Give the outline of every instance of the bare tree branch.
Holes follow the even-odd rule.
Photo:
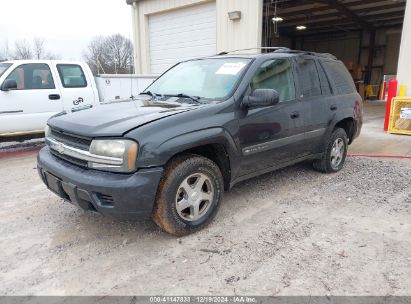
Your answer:
[[[0,47],[0,61],[12,59],[10,58],[12,57],[8,42],[8,40],[5,40]]]
[[[17,40],[19,41],[15,41],[15,53],[14,57],[17,59],[33,59],[33,52],[32,54],[30,43],[26,40]]]
[[[89,44],[83,55],[95,75],[96,74],[104,73],[111,74],[126,74],[132,72],[132,59],[133,47],[130,40],[119,34],[115,34],[107,37],[99,36],[94,38]]]
[[[33,48],[35,59],[46,59],[44,58],[45,54],[45,45],[44,47],[45,42],[43,38],[34,38],[33,41]]]

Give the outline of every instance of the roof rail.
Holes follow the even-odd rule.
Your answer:
[[[279,53],[300,54],[310,55],[314,56],[336,60],[338,59],[333,55],[328,53],[320,53],[308,51],[298,50],[293,50],[286,47],[262,47],[258,48],[252,48],[240,49],[231,51],[223,52],[218,53],[217,56],[221,55],[225,55],[237,52],[255,50],[270,50],[275,53]]]
[[[336,60],[338,59],[333,55],[328,53],[319,53],[308,51],[298,50],[284,49],[280,49],[275,51],[277,53],[282,53],[301,54],[310,55],[314,56]]]
[[[291,49],[284,47],[260,47],[258,48],[253,48],[239,49],[230,51],[226,51],[218,53],[217,55],[225,55],[237,52],[245,51],[256,50],[272,50],[273,52],[276,51],[282,50],[286,51]]]

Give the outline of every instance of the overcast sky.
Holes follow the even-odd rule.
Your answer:
[[[60,56],[64,59],[82,60],[82,53],[93,36],[119,33],[126,37],[131,39],[131,17],[130,6],[126,5],[125,0],[4,0],[0,0],[1,5],[0,22],[0,48],[6,40],[12,49],[15,40],[27,39],[31,42],[34,37],[44,38],[46,49]]]

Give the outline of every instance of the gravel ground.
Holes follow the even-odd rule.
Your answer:
[[[97,215],[88,214],[62,201],[42,186],[35,169],[35,155],[0,160],[0,183],[2,207],[0,213],[0,295],[152,295],[156,294],[179,295],[231,295],[238,294],[267,295],[411,295],[411,161],[398,162],[378,159],[348,158],[346,168],[338,174],[325,175],[312,171],[310,164],[301,164],[244,182],[225,194],[221,208],[214,222],[201,232],[179,239],[163,233],[150,221],[135,223],[114,221]]]

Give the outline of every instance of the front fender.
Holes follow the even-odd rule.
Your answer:
[[[214,127],[212,128],[202,129],[182,134],[171,138],[161,143],[154,146],[153,145],[142,147],[138,160],[138,167],[144,167],[163,166],[174,156],[187,150],[211,144],[223,144],[229,156],[230,162],[230,166],[233,170],[235,168],[240,156],[239,149],[230,133],[223,128],[219,127]]]

